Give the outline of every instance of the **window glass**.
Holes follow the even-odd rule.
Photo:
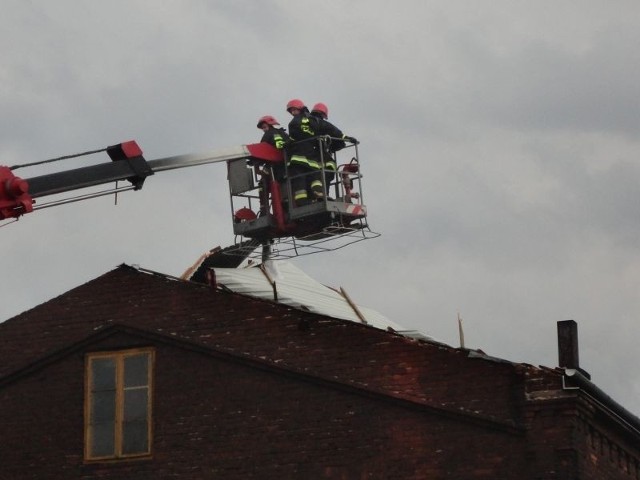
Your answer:
[[[92,381],[92,385],[91,387],[93,391],[111,390],[115,390],[116,376],[115,372],[116,370],[116,363],[114,358],[95,358],[91,360],[92,370],[91,375]]]
[[[124,414],[123,418],[124,422],[138,420],[142,418],[146,418],[147,416],[148,392],[146,388],[139,388],[137,389],[125,390],[124,397]]]
[[[92,425],[92,436],[90,457],[105,457],[113,455],[115,446],[115,426],[113,422],[106,422]]]
[[[148,450],[148,425],[145,417],[142,421],[124,422],[123,427],[123,447],[122,445],[123,454],[130,454],[146,453]]]
[[[124,372],[125,376],[125,380],[124,387],[142,386],[147,385],[148,381],[148,364],[149,354],[141,354],[139,355],[134,355],[126,356],[124,360],[125,364]]]
[[[116,404],[116,393],[114,389],[113,391],[98,392],[94,392],[91,399],[91,415],[92,423],[97,423],[112,422],[115,420]]]

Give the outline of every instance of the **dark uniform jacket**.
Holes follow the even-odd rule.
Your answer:
[[[288,155],[291,163],[305,163],[305,159],[311,163],[310,167],[314,168],[318,168],[318,166],[311,165],[319,160],[319,153],[317,145],[317,141],[312,139],[318,135],[320,125],[317,117],[311,116],[306,111],[293,117],[288,126],[289,135],[292,141],[288,148]]]
[[[341,130],[327,120],[318,117],[319,123],[319,135],[329,136],[331,139],[324,143],[325,148],[325,152],[331,155],[331,153],[341,150],[345,147],[345,142],[344,140],[345,136]]]
[[[283,149],[285,145],[288,141],[289,137],[285,130],[282,128],[270,127],[264,134],[261,139],[261,142],[268,143],[278,149]]]

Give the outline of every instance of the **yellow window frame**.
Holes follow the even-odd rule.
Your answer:
[[[84,410],[85,428],[84,457],[86,461],[100,461],[136,458],[150,456],[152,449],[152,439],[153,375],[155,360],[154,350],[150,348],[137,348],[126,350],[88,353],[85,357],[85,395]],[[137,356],[143,354],[147,355],[147,381],[146,385],[147,391],[146,419],[147,429],[147,451],[127,454],[123,452],[124,409],[125,385],[125,361],[127,357]],[[111,455],[92,456],[93,446],[93,428],[91,415],[92,397],[93,391],[92,362],[97,359],[113,359],[115,363],[115,398],[114,435],[114,450]]]

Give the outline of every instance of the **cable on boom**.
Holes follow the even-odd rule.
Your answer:
[[[15,170],[19,168],[28,167],[44,164],[51,163],[58,161],[74,158],[87,155],[108,151],[106,147],[101,149],[93,150],[80,153],[67,155],[46,160],[39,161],[20,165],[15,165],[8,168],[11,170]]]

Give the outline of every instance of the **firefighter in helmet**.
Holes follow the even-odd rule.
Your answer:
[[[261,139],[261,142],[268,143],[278,149],[283,149],[285,145],[288,141],[289,137],[284,128],[277,128],[281,126],[274,117],[270,115],[267,115],[260,118],[257,124],[257,128],[261,129],[264,133]]]
[[[355,138],[347,136],[337,127],[328,121],[328,108],[326,104],[319,102],[314,105],[310,114],[318,119],[318,135],[329,137],[329,139],[323,139],[321,145],[321,158],[325,171],[325,179],[328,185],[334,179],[337,166],[334,157],[334,153],[344,148],[346,145],[345,140],[354,143],[358,143]]]
[[[281,128],[279,123],[271,114],[260,117],[256,126],[264,132],[260,143],[268,143],[281,151],[290,139],[285,129]],[[284,175],[283,165],[277,164],[272,164],[274,165],[258,167],[257,171],[260,176],[259,190],[260,208],[261,214],[268,214],[269,206],[269,194],[271,181],[275,180],[281,182]]]
[[[286,109],[293,117],[288,126],[289,135],[292,141],[287,148],[287,166],[293,192],[294,201],[296,206],[308,205],[311,201],[324,199],[324,186],[321,174],[320,156],[316,138],[319,131],[319,121],[317,117],[311,116],[308,109],[300,99],[292,99],[287,104]]]

